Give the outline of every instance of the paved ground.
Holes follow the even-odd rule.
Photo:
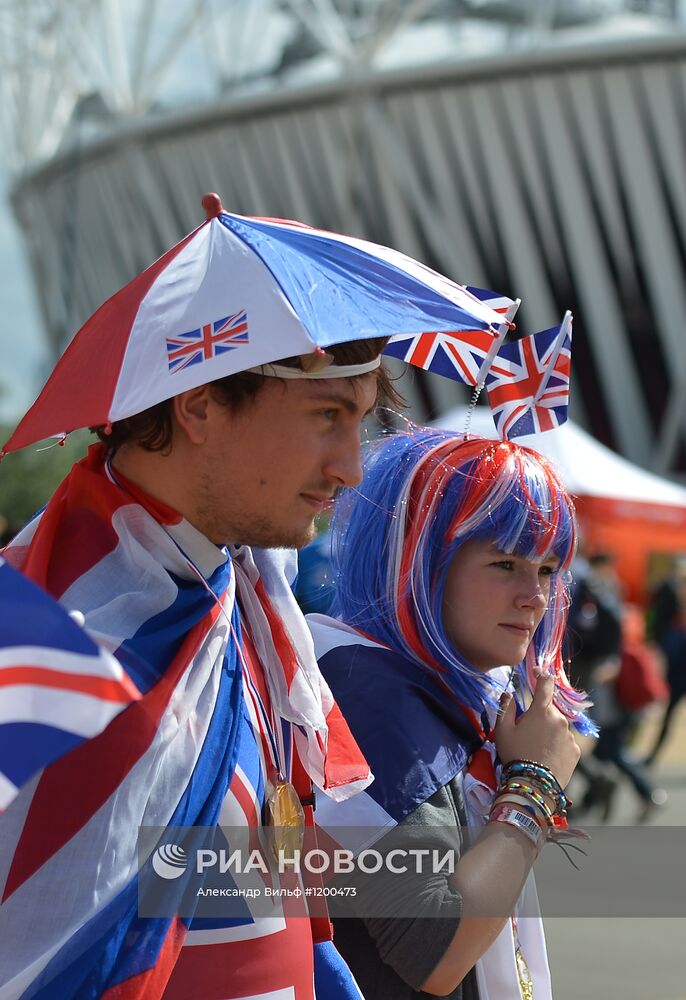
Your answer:
[[[545,925],[556,1000],[686,1000],[686,900],[684,900],[684,917],[641,918],[637,916],[546,918]],[[650,819],[651,826],[682,827],[674,836],[683,838],[683,865],[682,872],[686,871],[686,703],[683,702],[662,758],[652,773],[656,785],[664,788],[668,795],[667,805]],[[636,823],[637,799],[630,787],[621,787],[612,819],[612,825],[630,826]],[[657,722],[647,721],[635,747],[639,757],[650,744]]]

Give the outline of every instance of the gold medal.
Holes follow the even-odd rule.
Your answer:
[[[530,971],[527,964],[520,947],[516,946],[515,956],[520,993],[523,1000],[534,1000],[533,982]]]
[[[267,782],[266,801],[271,838],[272,853],[277,861],[294,857],[295,851],[301,851],[303,844],[305,820],[304,811],[298,795],[293,785],[289,782],[280,779],[273,782]]]
[[[516,921],[513,916],[511,920],[513,932],[515,948],[515,961],[520,993],[522,1000],[534,1000],[534,988],[533,979],[527,963],[522,951],[518,935]]]

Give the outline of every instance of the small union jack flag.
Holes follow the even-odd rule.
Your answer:
[[[168,357],[168,366],[170,373],[177,373],[191,366],[235,349],[241,345],[249,343],[247,316],[246,310],[242,310],[230,316],[204,325],[200,328],[166,339],[166,345]]]
[[[496,357],[497,371],[493,368],[485,378],[491,409],[497,429],[503,439],[549,430],[564,423],[567,418],[571,361],[572,317],[568,311],[560,326],[531,335],[518,341],[501,346]]]
[[[505,325],[498,330],[492,328],[459,330],[393,336],[383,354],[397,358],[422,369],[474,386],[478,384],[486,359],[492,360],[501,336],[509,327],[511,318],[519,303],[491,291],[465,286],[468,293],[493,309],[505,315]]]
[[[494,310],[502,314],[503,320],[489,350],[483,359],[472,384],[480,387],[484,385],[486,375],[490,370],[498,374],[499,369],[495,360],[500,346],[509,330],[514,328],[513,319],[521,303],[520,299],[513,300],[507,297],[492,291],[471,286],[467,286],[467,291]]]
[[[472,286],[466,286],[467,291],[486,305],[506,317],[516,301],[499,294],[493,291]],[[517,306],[520,300],[517,300]]]

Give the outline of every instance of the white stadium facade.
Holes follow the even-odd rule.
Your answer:
[[[177,0],[163,5],[151,0],[0,0],[0,60],[5,150],[11,159],[13,208],[26,240],[47,336],[56,357],[85,318],[108,296],[203,219],[200,197],[216,189],[231,212],[292,218],[393,245],[459,280],[523,298],[517,325],[524,334],[558,324],[566,307],[575,313],[572,414],[600,439],[643,466],[680,478],[686,472],[686,5],[676,0],[516,0],[223,0]],[[416,418],[427,419],[467,398],[466,390],[444,379],[415,376],[402,384]]]

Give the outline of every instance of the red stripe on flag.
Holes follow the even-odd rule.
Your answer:
[[[540,432],[551,430],[557,425],[553,418],[551,411],[547,407],[537,406],[535,411],[539,424]]]
[[[417,343],[407,358],[408,362],[418,367],[425,368],[427,361],[436,341],[436,335],[432,335],[425,333],[418,337]]]
[[[475,377],[474,375],[464,361],[461,355],[452,342],[448,341],[445,346],[452,357],[457,366],[462,372],[465,377],[465,381],[469,384],[475,384]]]
[[[177,917],[171,924],[160,951],[157,956],[154,966],[146,971],[111,987],[102,994],[101,1000],[150,1000],[167,995],[165,991],[169,980],[172,975],[187,933],[186,925]]]
[[[281,618],[276,614],[266,593],[262,580],[260,578],[255,585],[255,590],[268,622],[277,653],[284,669],[284,675],[289,689],[292,682],[299,668],[298,660]]]
[[[313,942],[310,921],[303,910],[303,917],[285,917],[286,927],[280,931],[254,938],[215,944],[186,946],[182,949],[171,979],[163,996],[164,1000],[188,1000],[193,997],[209,1000],[258,996],[292,988],[296,1000],[314,1000]]]
[[[75,691],[106,701],[126,704],[140,697],[140,692],[127,677],[127,683],[121,683],[117,680],[99,677],[95,675],[85,675],[69,673],[44,667],[25,665],[0,669],[0,688],[19,685],[29,685],[53,689]]]
[[[160,681],[143,697],[116,716],[103,732],[76,747],[45,770],[36,788],[6,882],[3,901],[10,896],[81,829],[115,792],[127,775],[152,744],[160,721],[175,687],[221,609],[216,607],[191,629],[176,656]]]

